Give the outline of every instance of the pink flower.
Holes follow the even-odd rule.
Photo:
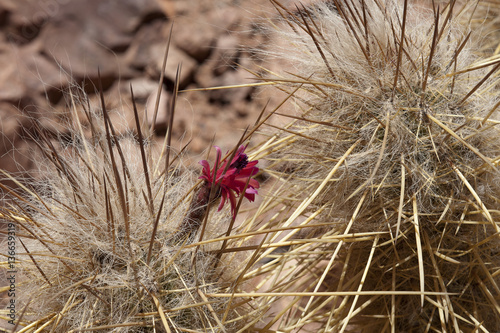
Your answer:
[[[217,210],[220,211],[228,199],[230,203],[233,216],[235,216],[236,203],[236,199],[243,191],[248,180],[248,185],[245,191],[244,195],[248,200],[253,201],[258,193],[259,184],[257,180],[250,178],[258,173],[259,169],[255,166],[259,161],[248,161],[248,157],[244,152],[246,147],[241,145],[236,152],[235,155],[226,171],[225,171],[228,161],[220,163],[221,155],[221,150],[218,146],[214,146],[217,152],[216,166],[218,167],[211,170],[209,164],[205,159],[199,162],[203,167],[202,175],[198,179],[203,179],[210,187],[216,185],[220,185],[220,191],[221,201]],[[217,174],[214,180],[214,171],[217,170]]]

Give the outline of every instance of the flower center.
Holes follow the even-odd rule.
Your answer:
[[[230,166],[230,168],[234,168],[237,169],[238,174],[242,169],[246,167],[248,163],[248,158],[246,154],[242,153],[243,154],[239,154],[237,158]]]

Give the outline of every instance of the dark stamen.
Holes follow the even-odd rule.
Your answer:
[[[247,166],[248,162],[248,158],[246,154],[242,153],[240,154],[239,154],[236,160],[230,166],[230,168],[235,168],[239,171],[238,172],[240,171]]]

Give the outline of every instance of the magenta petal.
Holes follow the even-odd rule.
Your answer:
[[[220,160],[221,155],[221,151],[220,147],[216,146],[213,147],[216,149],[217,155],[217,162],[221,161]]]
[[[241,170],[241,172],[236,176],[239,178],[246,178],[251,177],[258,173],[259,169],[257,168],[253,168],[255,169],[245,169]]]
[[[258,191],[256,189],[252,188],[251,189],[250,187],[246,189],[245,193],[258,194]]]
[[[237,159],[238,155],[242,154],[244,151],[246,147],[244,145],[240,145],[240,146],[237,150],[235,154],[235,158],[232,160]]]
[[[236,171],[237,170],[233,168],[229,168],[225,174],[225,177],[228,177],[234,175]],[[223,170],[225,168],[222,168],[222,172]]]
[[[253,179],[250,179],[249,185],[248,187],[256,188],[256,189],[260,187],[260,185],[257,180]]]
[[[203,160],[199,161],[199,164],[203,166],[203,169],[208,169],[209,171],[210,167],[209,164],[207,160]]]
[[[255,199],[255,195],[253,194],[247,194],[247,192],[244,196],[251,202],[253,202]]]
[[[257,190],[251,188],[247,188],[244,195],[248,200],[253,202],[255,199],[255,195],[258,194]]]
[[[242,179],[240,178],[234,178],[226,179],[226,181],[229,185],[230,183],[231,188],[243,188],[245,185],[248,178],[249,177],[246,177]]]
[[[211,175],[210,174],[210,168],[209,163],[205,160],[203,160],[199,162],[203,167],[202,173],[204,174],[198,179],[204,179],[208,181],[210,181],[209,179]]]
[[[259,172],[259,168],[255,167],[250,167],[249,169],[248,165],[240,171],[238,175],[244,177],[242,176],[248,177],[252,176],[258,173]]]
[[[256,165],[257,163],[258,165],[258,160],[254,160],[256,161],[249,161],[246,167],[246,168],[250,168]]]

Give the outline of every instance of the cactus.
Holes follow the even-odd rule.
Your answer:
[[[281,72],[269,72],[260,78],[295,97],[295,112],[279,113],[294,120],[266,143],[269,156],[274,161],[270,171],[279,179],[286,180],[280,193],[291,198],[283,204],[293,212],[286,223],[295,223],[294,237],[300,245],[291,248],[295,258],[304,257],[312,273],[304,285],[311,296],[296,296],[297,306],[285,326],[301,327],[315,320],[324,331],[386,332],[500,330],[500,323],[497,300],[500,294],[498,275],[499,217],[500,133],[498,129],[498,62],[477,57],[481,35],[462,22],[469,22],[473,6],[452,1],[429,8],[419,7],[406,1],[331,1],[291,10],[278,1],[272,0],[282,19],[275,26],[277,39],[283,41],[265,54],[289,60]]]

